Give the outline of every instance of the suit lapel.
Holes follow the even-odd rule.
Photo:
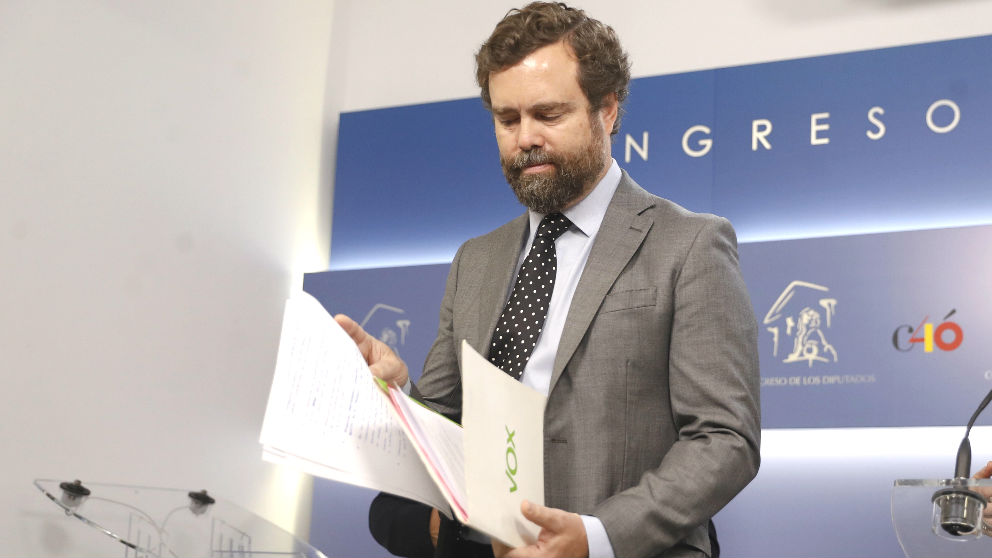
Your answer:
[[[480,353],[488,358],[491,338],[497,322],[502,312],[511,283],[514,277],[522,243],[525,239],[528,232],[528,214],[525,213],[504,227],[491,244],[492,248],[488,259],[480,293],[478,309],[479,313],[477,339],[469,341],[472,346],[478,348]]]
[[[572,299],[553,367],[550,390],[553,390],[565,367],[577,348],[612,285],[640,246],[653,223],[653,218],[641,213],[654,205],[653,199],[624,172],[615,194],[609,205]]]

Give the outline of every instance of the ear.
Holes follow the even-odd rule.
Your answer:
[[[615,93],[610,93],[604,97],[602,105],[599,111],[599,117],[603,126],[604,131],[609,135],[611,134],[614,124],[617,120],[619,104]]]

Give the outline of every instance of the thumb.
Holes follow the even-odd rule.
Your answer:
[[[990,461],[981,469],[975,473],[974,478],[980,479],[984,479],[992,477],[992,461]]]
[[[521,501],[521,511],[525,518],[540,526],[545,527],[552,517],[552,515],[547,507],[526,500]]]
[[[357,322],[345,314],[338,314],[333,317],[338,324],[357,344],[361,342],[367,334],[365,332]]]

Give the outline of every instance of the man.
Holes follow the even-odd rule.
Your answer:
[[[409,391],[448,416],[461,416],[458,342],[464,339],[510,374],[548,396],[545,412],[545,507],[525,502],[521,513],[543,528],[536,545],[510,550],[494,542],[495,553],[513,556],[703,556],[711,554],[708,520],[751,480],[758,469],[760,437],[756,324],[738,266],[735,234],[726,219],[693,213],[641,189],[610,157],[610,136],[616,133],[630,76],[628,60],[611,28],[566,5],[536,2],[506,15],[477,54],[477,76],[484,104],[492,113],[502,166],[510,186],[528,212],[496,230],[465,243],[454,257],[441,309],[439,331],[418,384]],[[406,364],[347,317],[337,319],[356,341],[377,377],[408,385]],[[530,314],[520,312],[518,302],[541,300]]]

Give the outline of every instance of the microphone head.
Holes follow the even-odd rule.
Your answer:
[[[942,535],[941,531],[955,537],[977,535],[981,534],[982,516],[983,510],[987,503],[986,498],[977,492],[968,489],[962,486],[938,490],[933,497],[933,529],[936,534]]]

